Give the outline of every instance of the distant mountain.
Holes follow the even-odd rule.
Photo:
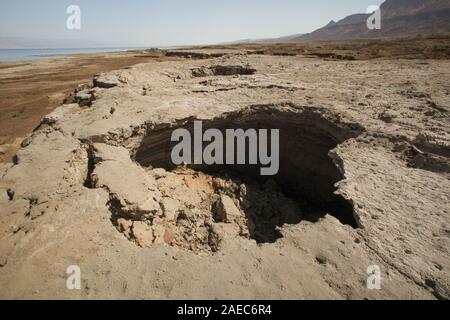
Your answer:
[[[289,42],[294,40],[302,36],[304,34],[293,34],[295,35],[291,35],[278,38],[265,39],[261,40],[261,42],[268,43],[285,42]]]
[[[443,33],[450,32],[450,0],[387,0],[380,6],[381,12],[381,30],[368,30],[366,22],[371,14],[355,14],[347,17],[337,22],[332,21],[325,26],[311,33],[296,37],[291,38],[286,41],[280,38],[278,42],[297,42],[327,40],[339,40],[363,38],[371,38],[401,36],[410,36],[420,34]]]
[[[95,48],[118,47],[126,47],[124,46],[106,42],[94,41],[78,39],[60,39],[56,40],[42,39],[38,39],[22,37],[0,37],[0,49],[43,49],[41,48],[50,49],[73,48]]]
[[[288,42],[292,40],[301,36],[303,35],[301,34],[294,34],[296,35],[292,35],[278,38],[272,38],[252,39],[244,39],[230,42],[220,43],[222,45],[230,45],[247,44],[268,43],[284,42]]]

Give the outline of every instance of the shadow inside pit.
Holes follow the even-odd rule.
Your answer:
[[[363,130],[360,126],[341,124],[338,117],[329,121],[330,116],[326,118],[314,108],[303,108],[299,110],[294,107],[280,108],[273,106],[254,106],[239,112],[228,114],[219,118],[208,121],[203,121],[203,131],[211,128],[220,129],[223,133],[227,129],[280,129],[280,168],[277,176],[265,177],[260,176],[260,165],[216,165],[210,166],[202,165],[188,166],[191,168],[212,175],[225,172],[242,180],[249,179],[256,181],[263,187],[269,180],[274,180],[279,190],[286,198],[295,200],[301,210],[296,215],[278,210],[272,210],[278,212],[276,217],[255,216],[245,212],[255,221],[256,227],[253,238],[262,243],[271,243],[282,237],[278,227],[288,224],[297,224],[303,220],[316,221],[327,214],[331,214],[341,222],[354,228],[359,228],[358,223],[355,217],[352,204],[341,196],[335,194],[336,184],[344,178],[331,158],[329,152],[348,139],[357,137]],[[157,129],[149,132],[142,142],[135,155],[135,160],[142,165],[171,170],[175,168],[171,161],[171,152],[176,143],[170,141],[173,130],[181,127],[189,130],[193,134],[193,122],[191,118],[177,127]],[[251,196],[247,200],[252,204],[255,200]]]

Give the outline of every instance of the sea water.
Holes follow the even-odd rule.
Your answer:
[[[10,62],[15,61],[40,60],[40,59],[61,58],[67,55],[73,54],[84,53],[90,53],[113,52],[125,51],[132,50],[137,50],[141,48],[124,48],[82,48],[60,49],[0,49],[0,61],[6,61]]]

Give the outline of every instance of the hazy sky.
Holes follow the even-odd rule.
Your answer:
[[[25,37],[45,39],[79,39],[101,41],[116,45],[159,46],[217,43],[249,38],[263,38],[310,32],[326,24],[331,20],[338,20],[350,14],[365,12],[368,5],[380,5],[383,0],[218,0],[62,0],[0,0],[0,37]],[[66,9],[71,3],[80,6],[82,13],[82,23],[81,30],[67,30],[66,25],[67,16]]]

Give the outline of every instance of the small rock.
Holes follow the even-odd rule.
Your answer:
[[[179,202],[176,200],[169,198],[163,198],[163,199],[160,204],[163,211],[165,217],[167,221],[176,221],[178,217],[179,211]]]
[[[133,223],[132,232],[133,236],[137,243],[137,244],[143,248],[148,247],[150,247],[153,242],[153,234],[152,230],[149,225],[144,222],[137,221]]]
[[[9,200],[12,201],[14,199],[15,193],[13,190],[9,189],[7,191],[6,189],[6,194]]]
[[[169,245],[172,245],[174,237],[173,238],[173,234],[172,230],[168,229],[165,230],[164,238],[164,242]]]
[[[126,234],[128,237],[129,235],[130,230],[133,225],[132,221],[121,218],[117,220],[117,223],[119,231]]]
[[[239,226],[235,224],[219,223],[213,225],[212,229],[215,234],[219,236],[220,239],[231,239],[235,238],[239,236],[241,231]]]
[[[442,265],[438,263],[434,263],[435,268],[439,270],[440,271],[444,270],[443,269],[443,266]]]
[[[242,214],[235,204],[233,200],[228,196],[224,195],[222,195],[219,201],[216,203],[215,208],[215,220],[219,222],[227,222],[232,221],[237,218],[242,216]]]
[[[63,105],[57,108],[51,113],[45,116],[41,119],[41,123],[44,124],[53,124],[60,120],[61,119],[67,114],[73,112],[79,108],[78,104],[69,104],[67,105]]]
[[[158,180],[159,179],[167,177],[168,174],[167,171],[161,168],[157,168],[150,171],[150,173],[154,178]]]
[[[190,209],[180,210],[178,217],[178,219],[187,221],[194,222],[198,219],[197,218],[198,211],[194,209]]]
[[[14,234],[21,230],[20,226],[16,225],[13,225],[11,228],[11,230]]]
[[[328,260],[325,256],[321,255],[317,255],[319,256],[316,256],[316,260],[319,264],[323,265],[327,265],[328,261]]]
[[[78,92],[75,96],[75,100],[79,106],[89,106],[92,102],[94,99],[93,95],[88,91],[81,91],[83,92]]]
[[[114,75],[102,74],[95,77],[93,83],[94,81],[94,87],[102,88],[106,88],[106,89],[115,87],[121,84],[117,76]]]
[[[0,155],[1,155],[5,154],[5,150],[4,150],[3,146],[0,146]]]
[[[153,229],[155,240],[154,238],[154,243],[157,244],[165,244],[166,230],[167,229],[163,226],[159,224],[156,224],[154,227],[154,231]]]
[[[430,287],[431,288],[435,288],[436,286],[436,281],[434,279],[430,278],[426,278],[425,281],[426,286]]]
[[[6,191],[0,189],[0,204],[4,205],[8,204],[8,203],[10,200],[8,195]]]
[[[21,147],[24,148],[25,148],[31,144],[32,140],[32,138],[30,137],[28,137],[24,139],[21,143]]]
[[[90,84],[78,84],[75,90],[76,93],[86,90],[91,88]]]
[[[39,207],[34,207],[31,209],[29,214],[32,219],[34,219],[44,215],[46,211],[42,208],[38,206]]]
[[[6,266],[7,262],[7,258],[5,257],[0,257],[0,267],[2,267]]]

